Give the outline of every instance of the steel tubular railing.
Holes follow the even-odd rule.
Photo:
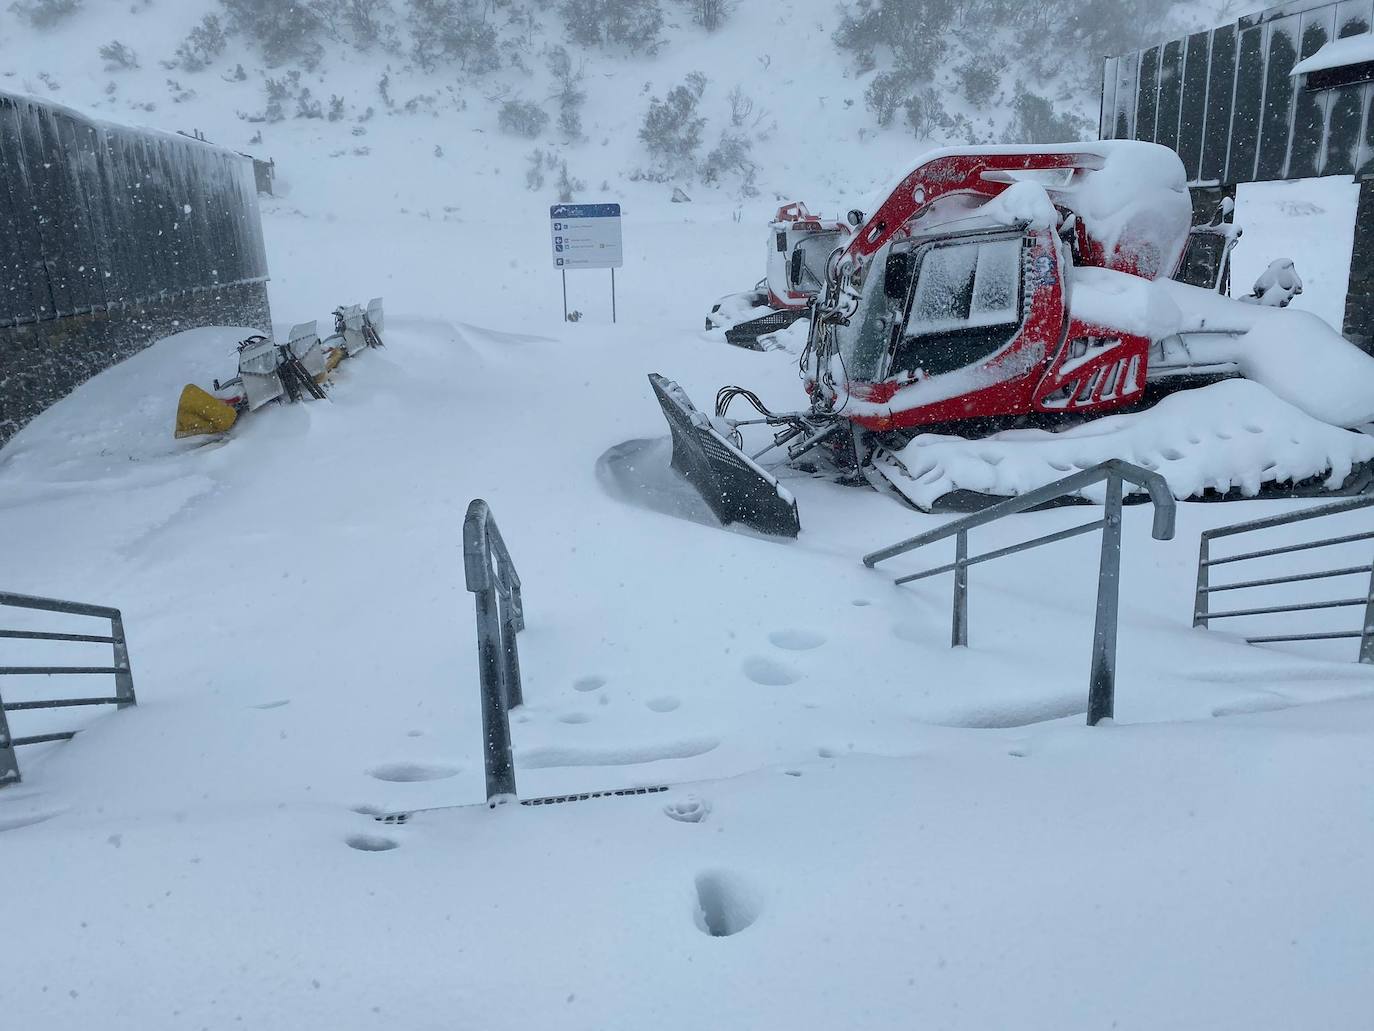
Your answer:
[[[1087,719],[1090,726],[1114,714],[1115,666],[1119,592],[1123,483],[1131,483],[1146,489],[1154,506],[1152,536],[1159,541],[1173,539],[1176,503],[1163,476],[1124,462],[1114,460],[1097,465],[945,525],[864,556],[864,564],[871,568],[880,562],[953,536],[957,542],[954,562],[897,578],[894,582],[899,585],[952,571],[954,576],[952,647],[968,646],[968,567],[1101,529],[1102,537]],[[968,531],[1076,493],[1100,482],[1107,483],[1104,518],[972,557],[968,553]]]
[[[1369,565],[1345,566],[1285,575],[1243,580],[1214,585],[1209,581],[1212,567],[1302,552],[1374,539],[1374,531],[1365,531],[1321,538],[1215,558],[1211,554],[1211,542],[1217,539],[1314,520],[1374,507],[1374,496],[1365,495],[1299,511],[1207,530],[1201,534],[1193,622],[1194,627],[1208,628],[1211,620],[1341,608],[1363,608],[1363,623],[1357,630],[1272,634],[1245,637],[1249,644],[1351,639],[1360,640],[1359,659],[1361,663],[1374,664],[1374,559]],[[1216,611],[1211,608],[1211,595],[1231,591],[1337,578],[1369,573],[1368,589],[1358,597],[1230,609]]]
[[[113,697],[89,697],[5,703],[0,697],[0,787],[21,782],[15,747],[72,739],[76,731],[48,733],[15,738],[11,734],[6,713],[11,712],[111,704],[120,709],[137,704],[121,612],[114,608],[0,591],[0,606],[12,607],[105,619],[110,620],[111,630],[109,635],[63,633],[25,630],[0,629],[0,639],[110,644],[112,648],[112,664],[108,666],[16,666],[0,667],[0,675],[112,675],[116,684]]]
[[[477,498],[468,506],[463,529],[465,579],[467,590],[475,595],[487,803],[493,807],[517,798],[509,716],[509,709],[523,704],[516,636],[524,627],[520,579],[487,503]]]

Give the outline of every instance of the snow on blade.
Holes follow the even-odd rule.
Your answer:
[[[930,509],[941,496],[960,489],[996,496],[1016,496],[1109,459],[1120,459],[1163,474],[1176,498],[1196,497],[1209,490],[1254,496],[1267,484],[1295,483],[1320,476],[1328,488],[1337,488],[1357,464],[1374,461],[1374,438],[1327,425],[1285,404],[1261,385],[1243,380],[1230,380],[1169,396],[1148,410],[1108,417],[1064,431],[1014,430],[977,440],[930,434],[918,436],[895,456],[901,467],[883,472],[904,496],[922,509]],[[1085,497],[1101,500],[1101,485],[1084,491]]]

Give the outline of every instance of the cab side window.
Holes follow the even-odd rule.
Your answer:
[[[929,376],[962,368],[992,355],[1009,340],[1021,323],[1023,240],[1018,237],[966,241],[932,246],[922,256],[903,333],[894,353],[892,372],[923,370]]]

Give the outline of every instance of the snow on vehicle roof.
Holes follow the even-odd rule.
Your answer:
[[[1292,69],[1291,76],[1296,76],[1314,72],[1374,61],[1374,32],[1367,32],[1362,34],[1350,36],[1332,41],[1328,43],[1311,56],[1301,61]]]

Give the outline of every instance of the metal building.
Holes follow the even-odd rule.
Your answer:
[[[1345,334],[1367,349],[1374,350],[1374,60],[1326,61],[1319,55],[1336,53],[1336,41],[1369,36],[1374,29],[1374,0],[1292,0],[1221,26],[1105,61],[1100,130],[1102,139],[1129,138],[1159,142],[1179,152],[1194,188],[1232,188],[1241,183],[1350,174],[1361,180],[1350,286],[1347,293]],[[1303,71],[1300,63],[1314,58],[1312,71]]]
[[[38,413],[91,376],[173,332],[217,323],[271,329],[265,282],[268,275],[252,159],[188,137],[103,123],[48,103],[0,92],[0,444]]]

